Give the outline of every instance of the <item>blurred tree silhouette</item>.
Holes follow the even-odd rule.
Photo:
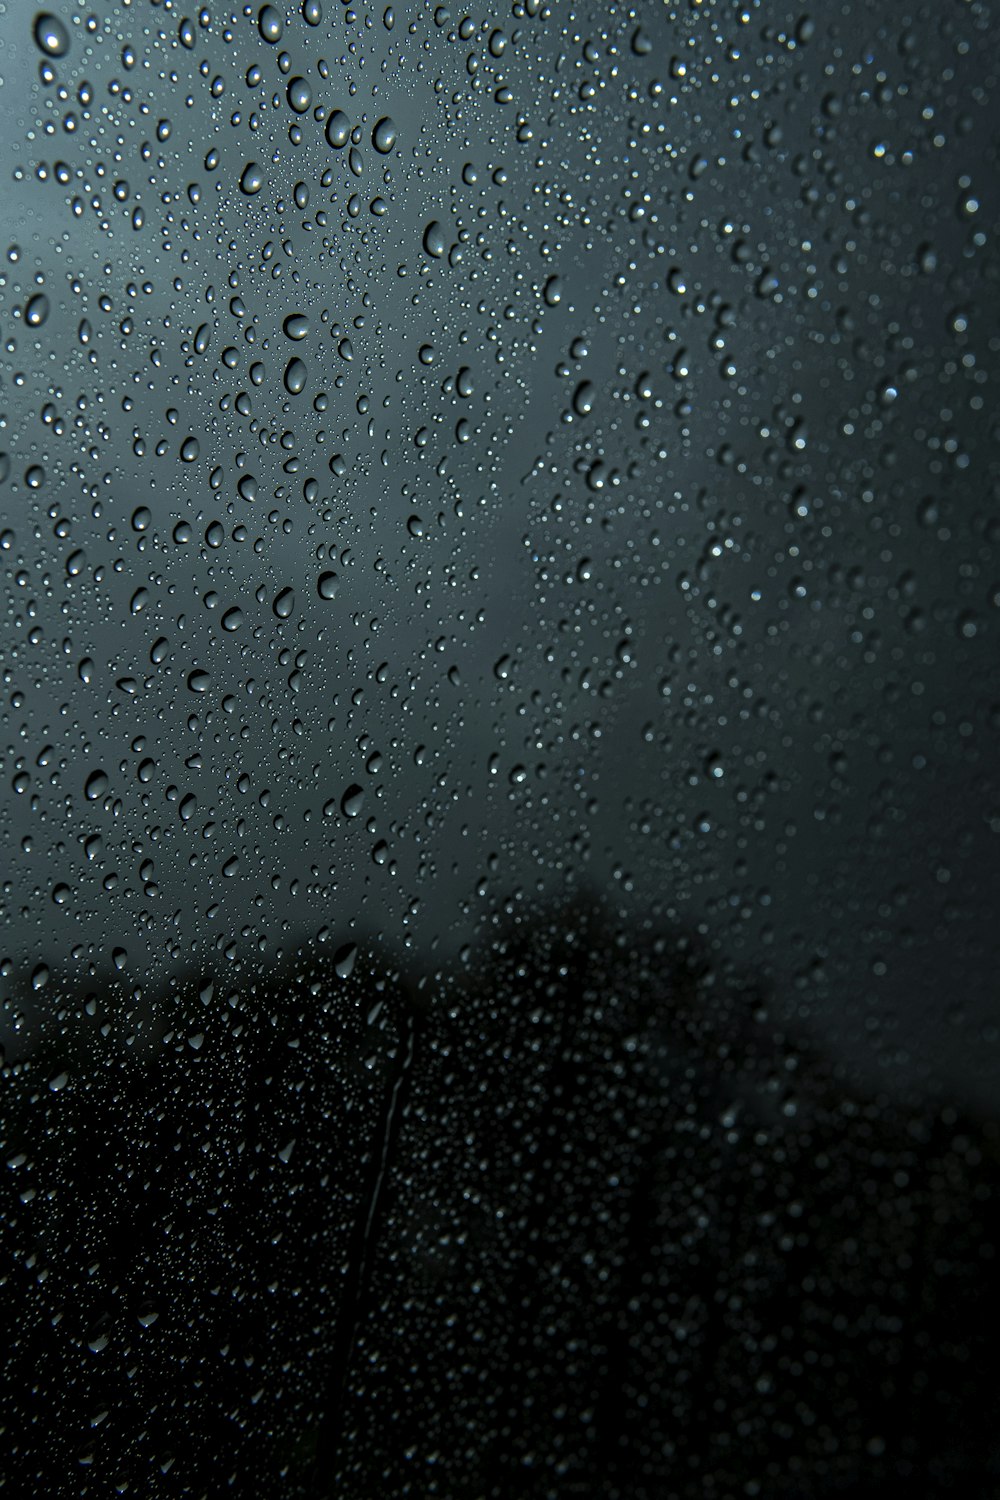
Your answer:
[[[374,943],[330,957],[317,945],[297,963],[242,985],[195,976],[145,1004],[158,1055],[128,1048],[129,998],[110,982],[78,997],[70,980],[49,980],[63,1007],[62,1033],[6,1068],[8,1380],[4,1466],[9,1493],[214,1495],[693,1496],[997,1493],[994,1254],[998,1183],[998,1129],[943,1105],[874,1098],[807,1045],[780,1034],[754,982],[712,962],[687,938],[623,930],[593,906],[536,913],[530,924],[513,921],[457,972],[406,971]]]

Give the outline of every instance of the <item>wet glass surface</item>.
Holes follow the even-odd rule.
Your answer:
[[[0,666],[5,1360],[2,1483],[9,1495],[738,1497],[998,1494],[995,1246],[999,1187],[997,971],[998,280],[995,10],[982,3],[799,11],[778,5],[369,7],[326,0],[230,10],[105,2],[42,12],[15,0],[0,9],[0,553],[6,608]]]

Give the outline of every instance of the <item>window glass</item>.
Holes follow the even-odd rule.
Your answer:
[[[5,1488],[10,1495],[792,1497],[995,1492],[997,1137],[997,486],[996,18],[987,4],[844,6],[807,14],[778,3],[388,5],[321,0],[258,7],[91,0],[41,12],[17,0],[0,11],[0,554],[6,610],[0,664],[0,798]]]

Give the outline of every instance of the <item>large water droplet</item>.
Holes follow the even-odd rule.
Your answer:
[[[261,8],[258,19],[258,30],[263,40],[274,46],[282,37],[284,28],[283,17],[273,5],[268,4]]]
[[[242,192],[249,197],[258,193],[264,185],[265,178],[262,170],[258,163],[251,161],[246,164],[241,175],[239,185]]]
[[[61,57],[67,53],[69,46],[69,34],[65,25],[57,16],[47,12],[42,12],[36,17],[33,30],[35,41],[40,50],[52,57]]]
[[[376,123],[372,136],[372,141],[375,148],[380,154],[386,155],[391,152],[397,139],[398,133],[395,123],[389,116],[385,116]]]
[[[582,381],[573,395],[573,407],[577,414],[581,416],[587,415],[593,410],[595,399],[595,389],[591,381]]]
[[[441,258],[446,254],[447,245],[443,228],[437,220],[429,222],[424,232],[423,241],[424,248],[428,255],[434,258]]]
[[[92,772],[86,780],[84,789],[86,800],[93,801],[100,800],[106,793],[109,786],[109,779],[106,773],[100,769]]]
[[[40,292],[30,298],[25,309],[25,322],[31,327],[39,327],[44,324],[49,314],[50,306],[48,297],[44,293]]]
[[[338,109],[330,113],[325,129],[326,139],[331,146],[339,149],[344,147],[350,138],[351,124],[346,114]]]
[[[364,802],[364,790],[355,783],[345,791],[341,800],[341,808],[344,815],[349,818],[357,818],[363,810]]]
[[[312,102],[312,91],[308,81],[299,76],[291,79],[287,88],[287,99],[292,110],[299,115],[308,111]]]
[[[338,949],[334,957],[335,972],[339,978],[344,979],[349,977],[354,968],[358,952],[357,944],[345,944]]]
[[[307,370],[303,361],[297,357],[288,362],[284,376],[284,384],[289,393],[295,395],[301,394],[307,381]]]

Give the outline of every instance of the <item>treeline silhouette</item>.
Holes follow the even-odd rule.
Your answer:
[[[874,1095],[806,1040],[784,1036],[759,985],[684,935],[623,928],[595,903],[580,903],[499,924],[478,950],[435,972],[393,955],[376,939],[334,952],[315,942],[278,968],[183,977],[168,992],[140,997],[118,976],[89,984],[55,974],[34,1001],[50,1016],[29,1052],[3,1069],[6,1361],[1,1469],[7,1494],[56,1496],[495,1497],[589,1496],[623,1500],[903,1494],[992,1500],[1000,1491],[996,1328],[1000,1132],[939,1100],[905,1103]]]

